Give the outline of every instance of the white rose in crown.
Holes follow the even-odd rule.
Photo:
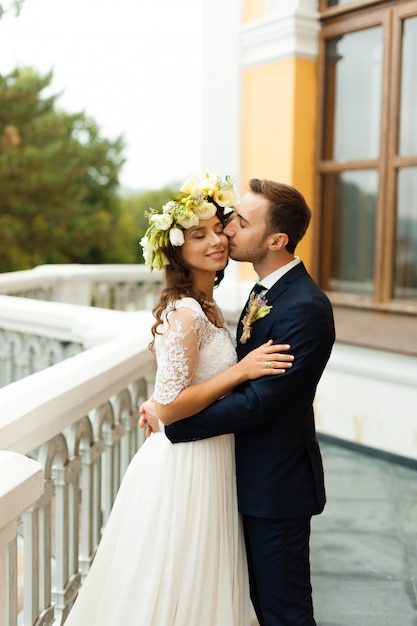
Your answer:
[[[186,180],[183,184],[180,189],[180,192],[184,193],[186,195],[192,195],[196,192],[200,190],[200,186],[196,179],[194,177],[190,177],[186,179]]]
[[[207,174],[201,185],[207,192],[210,197],[221,207],[233,207],[238,203],[240,199],[235,187],[232,179],[228,176],[224,178],[215,172],[211,174]]]
[[[216,213],[216,206],[211,202],[204,201],[201,204],[194,206],[194,212],[198,219],[202,220],[206,220],[212,218]]]
[[[213,198],[218,205],[222,207],[227,207],[234,206],[238,203],[240,198],[236,192],[232,189],[226,189],[215,191]]]
[[[178,210],[176,217],[176,222],[185,229],[188,229],[198,225],[199,219],[196,214],[192,211],[184,207]]]
[[[182,230],[178,228],[172,228],[169,232],[169,237],[170,241],[173,246],[181,246],[184,244],[185,238],[184,240],[184,235]]]
[[[160,230],[168,230],[171,226],[173,219],[172,220],[172,215],[169,213],[163,213],[161,214],[154,214],[150,217],[150,221],[154,223],[156,228]]]
[[[153,254],[153,249],[151,245],[147,236],[144,236],[140,241],[140,243],[143,249],[143,253],[144,259],[145,264],[150,265],[152,264]]]

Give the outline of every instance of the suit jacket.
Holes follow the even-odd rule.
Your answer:
[[[335,336],[333,313],[329,299],[308,274],[302,262],[285,274],[266,294],[267,303],[272,306],[270,314],[254,323],[250,339],[244,344],[240,343],[242,325],[240,320],[237,333],[238,359],[242,358],[251,350],[272,338],[275,343],[288,343],[295,357],[292,368],[282,375],[266,376],[243,384],[196,415],[166,427],[166,434],[173,443],[200,439],[235,432],[236,467],[239,509],[243,514],[269,518],[282,518],[310,516],[322,512],[325,502],[325,492],[322,459],[315,431],[313,404],[316,388],[330,355]]]

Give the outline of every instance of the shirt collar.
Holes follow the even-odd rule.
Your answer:
[[[300,263],[301,261],[299,257],[295,256],[293,260],[281,267],[276,270],[263,278],[261,281],[258,278],[258,282],[262,284],[266,289],[270,289],[278,280],[294,267]]]

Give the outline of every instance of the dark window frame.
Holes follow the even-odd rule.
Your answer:
[[[384,2],[376,1],[360,2],[356,1],[328,8],[326,0],[320,0],[322,27],[319,39],[318,86],[318,110],[315,195],[315,215],[313,233],[314,262],[313,272],[330,297],[335,308],[337,319],[343,320],[339,340],[386,349],[403,352],[417,354],[417,301],[393,299],[394,242],[396,217],[396,180],[398,171],[404,167],[417,167],[417,155],[402,157],[398,154],[398,121],[400,100],[402,25],[404,19],[417,15],[417,0]],[[383,27],[383,66],[380,141],[380,153],[377,159],[340,162],[322,159],[324,138],[325,84],[326,40],[379,25]],[[330,215],[323,193],[323,177],[327,174],[364,169],[374,169],[378,172],[379,180],[375,228],[375,275],[374,292],[372,296],[349,293],[333,292],[328,289],[328,272],[326,262],[330,255],[332,241],[331,226],[326,218]],[[407,340],[399,332],[400,327],[406,332]],[[361,327],[361,339],[356,335]],[[377,326],[381,332],[372,332]],[[365,339],[366,330],[369,336]]]

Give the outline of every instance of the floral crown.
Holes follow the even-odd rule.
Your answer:
[[[200,220],[207,220],[214,216],[220,207],[225,215],[232,213],[239,198],[234,182],[231,177],[227,175],[223,177],[218,174],[207,174],[200,185],[194,177],[188,178],[181,187],[179,193],[157,211],[151,208],[148,214],[150,225],[140,243],[142,247],[145,264],[149,266],[151,271],[155,269],[160,270],[170,263],[165,253],[169,245],[181,247],[184,243],[184,230],[197,226]]]

